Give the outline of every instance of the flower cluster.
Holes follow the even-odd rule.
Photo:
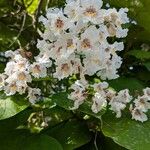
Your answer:
[[[126,108],[126,104],[130,102],[132,100],[132,96],[129,95],[129,90],[126,89],[119,92],[118,93],[114,90],[110,88],[109,89],[109,85],[107,82],[103,82],[92,84],[94,85],[88,84],[86,81],[86,87],[82,80],[77,80],[70,88],[74,91],[67,97],[70,99],[74,101],[74,105],[73,109],[77,109],[87,98],[89,94],[88,91],[88,89],[92,88],[93,89],[92,98],[92,104],[93,102],[91,109],[94,113],[98,113],[99,112],[108,105],[110,105],[110,109],[114,112],[116,113],[116,117],[118,118],[121,117],[121,111],[125,109]]]
[[[45,30],[40,33],[42,40],[38,40],[37,47],[40,51],[39,55],[35,57],[35,60],[32,64],[27,57],[20,50],[12,51],[7,51],[5,55],[6,57],[10,58],[6,66],[4,73],[0,74],[0,91],[3,90],[9,96],[17,93],[21,94],[28,93],[27,97],[33,105],[41,94],[41,89],[31,87],[32,78],[42,78],[48,76],[47,69],[54,65],[56,68],[53,76],[59,80],[75,75],[79,75],[79,79],[69,88],[73,91],[67,97],[74,102],[74,107],[70,110],[78,109],[80,105],[84,103],[84,101],[90,98],[91,100],[91,110],[95,113],[100,112],[103,108],[108,106],[116,115],[117,118],[120,118],[124,109],[127,108],[127,104],[130,104],[130,109],[133,119],[143,122],[148,119],[146,113],[150,108],[150,87],[143,90],[144,94],[143,96],[139,96],[133,101],[133,97],[129,94],[129,90],[127,89],[117,92],[111,88],[107,82],[96,83],[92,84],[86,80],[87,75],[91,76],[95,75],[102,80],[110,80],[118,77],[117,70],[121,67],[122,59],[117,53],[125,48],[123,42],[113,42],[115,38],[120,39],[126,37],[129,29],[122,28],[124,24],[129,23],[129,19],[127,16],[128,9],[124,8],[117,10],[113,8],[106,9],[102,8],[103,3],[102,0],[67,0],[65,7],[63,9],[53,8],[48,9],[45,17],[41,16],[38,20],[43,23]],[[133,104],[131,104],[132,100]]]
[[[78,80],[69,88],[73,90],[73,92],[67,97],[70,99],[74,101],[74,107],[70,109],[78,109],[80,105],[84,102],[88,100],[89,92],[88,92],[91,86],[93,89],[92,99],[92,103],[91,110],[95,113],[97,113],[108,106],[109,106],[109,109],[116,113],[116,117],[119,118],[120,118],[122,114],[122,110],[123,110],[127,107],[127,103],[128,104],[130,104],[130,109],[132,115],[132,119],[134,119],[143,122],[148,120],[147,115],[144,113],[147,112],[150,108],[150,88],[147,88],[142,91],[144,91],[144,95],[142,96],[138,96],[138,98],[133,101],[133,97],[129,94],[129,90],[127,89],[119,91],[118,93],[114,90],[110,88],[109,87],[108,83],[106,82],[95,83],[94,85],[88,84],[87,82],[79,80]],[[134,104],[134,109],[132,104],[129,103],[133,102]]]
[[[51,8],[47,10],[46,18],[41,15],[40,20],[43,24],[45,28],[44,33],[41,33],[42,40],[39,40],[37,46],[42,52],[50,53],[49,57],[54,60],[56,67],[56,71],[54,77],[60,80],[68,77],[74,74],[87,75],[91,76],[95,74],[103,79],[114,79],[118,77],[117,73],[117,69],[120,68],[122,62],[121,57],[117,56],[117,51],[120,51],[124,49],[124,45],[123,42],[115,42],[111,45],[108,41],[108,38],[113,37],[122,38],[127,36],[128,29],[125,29],[121,26],[129,22],[127,15],[127,9],[121,9],[118,11],[115,9],[103,9],[102,6],[103,2],[100,0],[68,0],[64,8],[64,9]]]
[[[21,95],[27,92],[28,92],[28,97],[30,102],[34,104],[37,99],[37,95],[38,97],[41,93],[40,89],[28,87],[30,86],[28,84],[32,82],[32,79],[31,74],[33,74],[34,73],[30,71],[32,67],[32,66],[28,60],[21,52],[21,50],[11,51],[12,50],[8,51],[5,54],[6,57],[10,58],[10,59],[6,66],[4,73],[0,74],[0,90],[4,90],[7,96],[13,95],[17,93],[17,92]]]
[[[134,108],[132,104],[130,107],[130,110],[132,114],[132,119],[133,119],[143,122],[148,120],[148,118],[146,114],[145,114],[150,108],[150,88],[147,88],[143,90],[144,94],[145,95],[139,96],[138,97],[138,98],[134,100]]]

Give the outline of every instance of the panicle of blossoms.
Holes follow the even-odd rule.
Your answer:
[[[5,54],[6,57],[10,58],[8,63],[6,65],[6,69],[5,67],[4,73],[0,74],[0,90],[4,90],[5,94],[8,96],[10,96],[16,94],[17,92],[22,95],[23,94],[27,92],[28,92],[28,96],[29,100],[33,105],[37,99],[37,95],[40,95],[40,90],[29,87],[28,83],[31,83],[32,81],[32,77],[30,73],[31,64],[30,63],[27,58],[22,55],[20,49],[19,49],[15,51],[8,50]]]
[[[89,94],[90,96],[89,92],[90,87],[91,88],[93,89],[92,100],[91,104],[92,102],[91,110],[95,113],[96,113],[100,112],[103,108],[107,106],[107,99],[106,92],[108,89],[108,84],[107,82],[103,82],[92,84],[94,85],[89,84],[86,80],[82,78],[83,79],[78,80],[73,84],[71,85],[70,89],[74,90],[69,94],[71,95],[68,95],[68,98],[74,101],[74,107],[70,109],[78,109],[80,105],[82,105],[85,101],[86,99],[87,101]]]
[[[37,46],[43,54],[43,51],[49,53],[48,58],[53,59],[56,66],[56,71],[54,77],[60,80],[76,74],[92,75],[96,74],[103,79],[114,79],[118,77],[117,70],[121,67],[122,59],[117,55],[117,51],[120,51],[124,49],[124,45],[123,42],[117,42],[110,44],[107,39],[110,37],[122,38],[127,36],[128,29],[125,29],[121,26],[129,22],[127,15],[127,9],[121,8],[118,12],[115,8],[111,9],[103,9],[102,7],[103,3],[102,0],[67,0],[64,9],[50,8],[47,10],[46,17],[41,16],[39,19],[43,24],[45,28],[44,33],[41,33],[42,40],[38,40]],[[44,72],[39,76],[42,77],[45,71],[43,68]],[[32,74],[37,77],[36,73]]]
[[[130,106],[130,110],[132,115],[132,119],[137,120],[143,122],[148,120],[148,118],[146,114],[145,114],[150,108],[150,87],[149,89],[148,87],[143,90],[144,95],[140,96],[138,96],[138,98],[134,100],[134,106],[132,105]]]
[[[25,93],[28,87],[28,84],[26,83],[30,83],[32,81],[31,76],[28,69],[29,69],[30,64],[29,61],[20,54],[19,50],[14,51],[14,52],[10,50],[11,51],[7,51],[5,56],[10,58],[9,62],[6,65],[6,67],[2,76],[4,76],[3,81],[3,89],[8,96],[13,95],[17,92],[20,94],[21,94]]]
[[[110,88],[109,89],[109,85],[107,82],[103,82],[97,83],[91,85],[91,84],[84,80],[77,80],[70,88],[73,90],[69,96],[67,97],[70,99],[74,101],[74,105],[73,109],[78,109],[80,105],[84,103],[86,99],[87,100],[90,101],[90,98],[92,104],[91,109],[94,113],[98,113],[99,112],[103,109],[110,105],[110,110],[112,110],[115,114],[116,112],[116,117],[119,118],[121,117],[121,111],[125,109],[127,104],[131,102],[132,98],[132,96],[130,96],[129,91],[128,89],[122,90],[117,93],[117,92]],[[90,96],[89,100],[88,98],[90,94],[91,95],[89,92],[90,87],[92,87],[92,97]],[[85,83],[87,84],[82,84]]]
[[[73,90],[69,96],[68,94],[68,98],[74,102],[74,107],[70,109],[74,110],[77,109],[78,109],[80,105],[84,103],[84,101],[87,97],[87,95],[86,90],[88,89],[86,89],[88,85],[86,81],[81,80],[77,80],[74,84],[71,85],[70,89]]]

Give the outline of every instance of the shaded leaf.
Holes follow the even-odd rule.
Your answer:
[[[6,132],[10,132],[8,131],[13,130],[18,127],[28,122],[27,121],[27,120],[32,112],[32,109],[26,109],[22,111],[16,115],[7,119],[1,120],[0,121],[0,132],[1,134]]]
[[[130,93],[133,93],[137,91],[141,91],[144,87],[144,85],[138,80],[134,78],[119,77],[118,79],[113,80],[109,81],[110,86],[116,90],[119,91],[124,89],[128,89],[132,92]]]
[[[23,0],[26,8],[27,12],[32,15],[33,14],[34,14],[38,7],[39,1],[40,0]]]
[[[23,148],[21,149],[24,150],[51,150],[49,149],[56,150],[63,150],[62,146],[61,146],[57,140],[49,136],[45,135],[37,135],[29,137],[28,137],[24,143],[25,143]]]
[[[146,62],[142,64],[148,69],[146,70],[150,71],[150,62]]]
[[[37,135],[32,134],[25,130],[16,130],[3,134],[0,135],[0,145],[1,150],[10,150],[8,149],[15,150],[47,150],[51,149],[56,150],[63,150],[60,144],[53,138],[46,135],[37,134]]]
[[[60,107],[57,106],[51,109],[46,109],[42,112],[44,112],[44,116],[47,116],[51,118],[49,119],[51,119],[48,123],[50,127],[58,124],[66,120],[67,120],[72,117],[72,113],[71,112]]]
[[[55,127],[54,128],[47,131],[46,133],[51,136],[57,139],[62,145],[64,150],[72,150],[81,146],[89,142],[91,138],[90,133],[86,125],[80,121],[75,120],[71,120],[67,122]]]
[[[137,50],[133,50],[129,52],[126,54],[133,56],[137,58],[137,59],[144,60],[150,59],[150,52],[148,51]]]

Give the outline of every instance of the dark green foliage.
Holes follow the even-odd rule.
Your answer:
[[[62,84],[71,84],[65,80],[59,83],[49,77],[39,80],[35,80],[35,85],[45,91],[44,86],[46,82],[46,92],[42,95],[44,96],[43,101],[35,106],[30,107],[25,97],[26,96],[5,97],[3,93],[0,93],[0,150],[75,150],[73,149],[82,150],[125,150],[126,148],[132,150],[150,150],[150,120],[143,124],[135,121],[131,120],[131,115],[127,114],[123,114],[123,118],[119,119],[116,119],[114,114],[105,110],[97,114],[93,113],[90,108],[90,103],[88,100],[76,111],[72,111],[69,109],[73,106],[73,102],[67,98],[67,93],[59,93],[50,97],[49,91],[53,90],[52,85],[57,83],[59,85],[56,90],[59,91]],[[125,7],[129,8],[129,15],[131,19],[137,21],[138,25],[129,24],[129,36],[124,40],[125,46],[125,50],[119,54],[123,59],[123,64],[119,72],[121,77],[115,80],[109,81],[110,85],[117,91],[127,88],[130,89],[132,94],[141,93],[144,87],[150,86],[150,50],[144,51],[141,47],[142,43],[150,45],[150,0],[104,0],[105,5],[108,2],[114,7],[118,8]],[[4,52],[10,49],[14,50],[18,48],[22,48],[26,51],[31,51],[33,56],[39,53],[37,48],[36,50],[36,42],[40,37],[37,31],[41,27],[38,21],[38,17],[45,12],[48,7],[63,7],[65,3],[65,0],[0,0],[0,72],[3,72],[7,60],[4,56]],[[51,119],[48,123],[48,127],[45,129],[40,126],[43,118],[36,115],[42,112],[43,116],[47,116]],[[38,121],[36,125],[33,120],[35,116]],[[29,122],[28,118],[32,119]]]

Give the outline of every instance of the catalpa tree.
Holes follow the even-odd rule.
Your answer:
[[[150,82],[150,63],[149,28],[148,26],[150,13],[148,7],[149,2],[145,0],[134,0],[121,2],[117,0],[110,1],[94,0],[69,0],[65,1],[33,0],[19,0],[14,2],[0,1],[0,25],[1,59],[0,89],[1,93],[0,108],[0,125],[2,150],[17,149],[33,150],[41,149],[45,150],[50,149],[70,150],[79,149],[115,149],[148,150],[150,146],[149,137]]]

